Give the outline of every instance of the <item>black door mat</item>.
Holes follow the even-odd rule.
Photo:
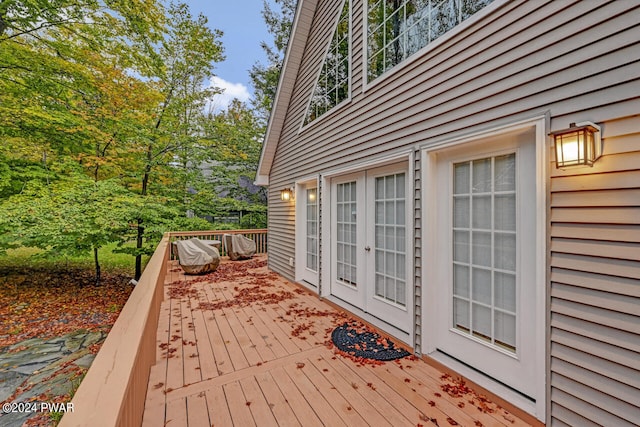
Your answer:
[[[335,328],[332,334],[332,341],[338,349],[353,356],[382,361],[389,361],[405,357],[411,354],[402,348],[396,348],[394,343],[389,339],[382,337],[378,334],[367,330],[357,323],[346,323]]]

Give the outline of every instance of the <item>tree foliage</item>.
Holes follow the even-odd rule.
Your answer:
[[[163,232],[173,229],[208,229],[208,222],[185,214],[194,207],[203,217],[212,214],[212,202],[237,197],[244,210],[264,210],[264,206],[250,207],[261,199],[239,188],[241,180],[252,181],[259,154],[260,126],[252,111],[240,103],[217,115],[208,114],[205,107],[219,90],[209,84],[217,63],[224,60],[221,32],[210,28],[204,15],[193,16],[186,4],[172,3],[165,6],[156,0],[0,0],[0,250],[20,245],[42,248],[46,253],[94,252],[97,278],[100,274],[98,252],[108,243],[119,242],[120,250],[136,256],[139,277],[141,255],[150,253]],[[215,165],[213,177],[202,165]]]
[[[267,56],[267,63],[263,64],[258,62],[253,65],[250,74],[254,88],[253,106],[257,111],[259,116],[264,122],[268,119],[273,101],[275,97],[286,50],[288,43],[297,4],[297,0],[275,0],[275,9],[265,0],[263,4],[262,16],[267,26],[268,31],[273,37],[273,44],[264,41],[260,44]]]

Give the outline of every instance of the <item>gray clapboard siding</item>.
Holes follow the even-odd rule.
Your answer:
[[[550,215],[551,251],[551,343],[550,365],[551,375],[552,424],[572,411],[604,425],[640,425],[640,407],[637,402],[640,391],[640,283],[640,124],[635,116],[627,116],[615,121],[603,123],[604,155],[592,168],[557,170],[552,158]]]
[[[640,279],[640,267],[637,262],[628,261],[622,260],[608,259],[597,257],[589,257],[575,254],[561,253],[553,253],[551,259],[551,268],[562,268],[620,277],[626,277],[638,280]]]
[[[554,283],[555,285],[552,292],[552,297],[573,301],[596,307],[630,315],[630,321],[631,325],[635,324],[634,333],[640,334],[640,322],[634,322],[634,316],[637,315],[638,303],[636,297],[610,293],[605,291],[588,289],[577,286],[572,286],[558,283]],[[640,350],[640,343],[638,343],[636,350]],[[631,341],[628,346],[635,345]]]
[[[616,380],[623,384],[638,388],[640,387],[640,379],[633,369],[621,365],[609,363],[603,363],[603,360],[597,357],[557,343],[554,343],[551,349],[551,354],[555,360],[562,360],[571,363],[571,361],[577,359],[582,361],[582,367],[606,377]]]
[[[551,130],[566,128],[572,122],[591,120],[603,125],[604,155],[592,168],[557,170],[550,145],[549,184],[549,347],[549,400],[547,421],[552,425],[595,425],[594,421],[618,426],[633,422],[638,405],[628,401],[639,385],[628,378],[640,378],[639,354],[640,276],[640,86],[640,1],[500,1],[491,13],[423,51],[369,85],[365,83],[364,2],[352,0],[352,29],[351,98],[314,122],[301,129],[309,99],[337,16],[340,1],[319,0],[296,75],[286,76],[293,94],[284,112],[286,120],[277,136],[278,146],[270,170],[269,262],[272,267],[291,279],[294,273],[287,260],[294,255],[294,204],[281,203],[278,192],[301,178],[326,173],[348,164],[412,148],[416,149],[444,140],[547,113]],[[422,227],[420,161],[414,161],[414,222],[416,314],[422,305],[421,236]],[[599,390],[596,386],[601,378],[607,385]],[[420,326],[416,338],[419,351]]]
[[[584,336],[589,336],[604,342],[615,339],[618,335],[617,330],[627,331],[631,334],[627,338],[633,338],[633,334],[638,335],[638,326],[635,316],[613,311],[598,307],[592,306],[575,301],[576,297],[571,300],[559,298],[556,293],[552,299],[552,317],[556,313],[582,320],[593,324],[606,326],[612,328],[607,335],[596,329],[586,329],[580,333]],[[635,346],[631,344],[623,344],[621,348],[631,348],[628,350],[637,353],[633,348]],[[637,366],[640,361],[636,361],[635,365]],[[621,344],[616,341],[616,345]]]
[[[574,413],[578,413],[600,426],[616,426],[633,427],[638,425],[615,415],[617,412],[609,412],[592,404],[587,406],[583,409],[579,403],[595,401],[599,404],[606,404],[606,395],[590,388],[582,386],[577,382],[558,374],[552,374],[551,379],[559,385],[552,393],[552,399]],[[593,425],[580,422],[573,426]]]
[[[561,427],[565,426],[572,427],[578,426],[585,427],[603,427],[586,418],[557,403],[558,401],[562,402],[563,399],[562,392],[557,391],[552,394],[552,402],[551,409],[554,414],[557,414],[557,418],[554,418],[552,425],[554,427]]]
[[[636,242],[640,241],[640,226],[636,226],[623,224],[578,224],[562,223],[552,225],[551,232],[554,236],[558,237],[582,239],[602,240],[628,242]]]
[[[551,208],[570,207],[596,207],[627,206],[632,207],[640,205],[640,189],[629,189],[625,190],[604,190],[573,192],[558,192],[553,194],[551,198]],[[640,163],[640,156],[635,167]]]
[[[573,365],[564,361],[554,359],[551,368],[553,373],[561,375],[566,378],[570,378],[572,382],[579,383],[583,391],[587,393],[600,392],[600,408],[615,408],[615,413],[628,420],[640,417],[640,408],[634,408],[633,405],[637,399],[636,388],[621,384],[604,376],[596,375],[580,366]],[[570,391],[575,392],[577,387],[575,387]]]
[[[611,258],[636,261],[640,261],[640,251],[636,242],[612,242],[578,239],[557,238],[552,241],[551,248],[552,252],[570,253],[575,252],[589,256],[595,256],[605,258]]]
[[[551,326],[560,330],[580,335],[595,340],[632,351],[636,352],[640,351],[640,343],[634,342],[635,335],[634,332],[629,332],[616,328],[612,328],[605,324],[600,324],[570,316],[578,311],[566,310],[567,315],[560,313],[561,308],[558,308],[559,311],[554,313],[551,320]],[[587,367],[586,363],[581,365]],[[583,353],[582,357],[586,356]]]
[[[551,282],[566,284],[591,289],[631,296],[631,297],[640,298],[640,288],[637,281],[631,278],[617,277],[615,281],[611,281],[609,276],[598,274],[594,274],[582,271],[571,270],[567,270],[559,268],[555,268],[551,274]]]
[[[557,329],[552,335],[553,340],[552,345],[556,343],[578,350],[583,353],[592,355],[597,354],[604,366],[621,365],[634,370],[638,369],[635,353],[617,346],[612,345],[574,333]],[[580,359],[573,359],[570,363],[575,363],[576,360],[580,361]]]

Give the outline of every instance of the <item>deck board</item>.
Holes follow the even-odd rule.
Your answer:
[[[165,288],[165,299],[161,305],[157,336],[157,362],[150,372],[143,426],[193,426],[350,426],[354,425],[397,426],[435,425],[446,426],[455,420],[459,425],[524,426],[528,424],[492,403],[483,402],[485,410],[478,410],[478,394],[453,397],[442,390],[443,383],[454,381],[435,368],[416,358],[376,365],[356,362],[337,353],[327,344],[331,330],[349,317],[308,292],[267,270],[264,256],[249,261],[233,262],[224,259],[218,276],[195,277],[185,276],[170,262]],[[169,293],[171,286],[180,288],[180,292]]]
[[[263,372],[256,375],[255,378],[269,405],[278,424],[289,426],[301,426],[301,424],[289,403],[282,393],[278,385],[281,380],[279,377],[277,382],[272,376],[270,372]],[[307,424],[305,419],[303,418],[303,423]]]

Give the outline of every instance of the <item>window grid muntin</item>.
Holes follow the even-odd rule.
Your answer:
[[[306,188],[306,199],[307,203],[306,208],[306,237],[307,247],[306,251],[307,255],[306,263],[306,267],[316,273],[318,269],[318,221],[317,198],[317,188]]]
[[[406,197],[405,193],[406,177],[405,172],[381,177],[375,178],[374,201],[375,216],[374,220],[375,234],[374,248],[375,278],[374,292],[376,296],[386,301],[405,307],[407,293],[406,270]]]
[[[496,229],[497,216],[495,198],[505,196],[512,196],[514,216],[516,211],[515,206],[517,202],[515,167],[515,152],[511,154],[496,156],[453,164],[452,217],[453,244],[452,255],[454,288],[452,294],[453,314],[452,321],[453,327],[462,332],[480,339],[511,352],[516,352],[517,331],[515,326],[517,318],[516,299],[517,288],[516,279],[517,258],[515,253],[517,249],[517,241],[516,218],[512,224],[512,230]],[[514,269],[496,268],[496,252],[495,235],[512,235],[514,239],[513,253]],[[473,196],[480,197],[491,195],[490,228],[473,228],[474,209]],[[474,263],[474,233],[490,233],[490,266],[485,266]],[[490,272],[491,304],[474,300],[474,282],[473,277],[474,269],[479,272]],[[497,289],[497,277],[512,277],[512,292],[510,305],[513,310],[498,306],[496,287]],[[490,190],[474,188],[474,164],[490,159]],[[507,159],[511,159],[511,168],[502,171],[503,175],[510,175],[512,190],[496,190],[497,177],[496,172],[496,159]],[[490,334],[482,333],[474,326],[474,307],[490,310]],[[456,216],[456,200],[467,198],[469,202],[466,207],[468,211],[467,227],[461,227]],[[468,177],[460,177],[468,180],[466,188],[457,189],[457,166],[469,165]],[[511,326],[511,331],[502,333],[512,333],[512,343],[507,343],[496,339],[496,326]],[[456,233],[467,233],[467,251],[465,259],[460,260],[460,250],[455,239]],[[466,268],[466,289],[460,289],[455,277],[461,273],[461,268]],[[501,316],[511,316],[511,324],[505,323],[498,325],[495,319]],[[463,315],[462,319],[466,319],[467,325],[457,324],[457,318],[459,314]],[[464,307],[466,302],[466,313],[461,313],[460,309]],[[506,298],[503,291],[502,299]]]
[[[367,82],[371,82],[412,55],[492,2],[492,0],[367,0]],[[389,36],[385,30],[387,22],[392,19],[394,14],[402,15],[402,23],[404,28],[399,28]],[[439,27],[435,26],[434,12],[446,10],[448,5],[450,21]],[[396,40],[399,40],[400,51],[396,53],[396,62],[387,60],[387,48]],[[415,8],[410,16],[406,16],[408,7]],[[398,7],[387,10],[389,3],[395,3]],[[381,17],[377,17],[374,12],[378,7]],[[376,62],[381,65],[380,69],[372,65]],[[375,41],[375,37],[380,37],[379,41]],[[382,55],[381,60],[376,57]]]
[[[356,287],[357,285],[357,262],[356,258],[357,230],[357,214],[356,181],[351,182],[341,183],[336,185],[336,250],[336,278],[343,283]]]
[[[309,124],[348,98],[350,93],[350,24],[350,0],[345,0],[337,25],[324,61],[305,116],[304,125]],[[333,80],[328,79],[333,74]],[[340,54],[342,49],[344,55]]]

